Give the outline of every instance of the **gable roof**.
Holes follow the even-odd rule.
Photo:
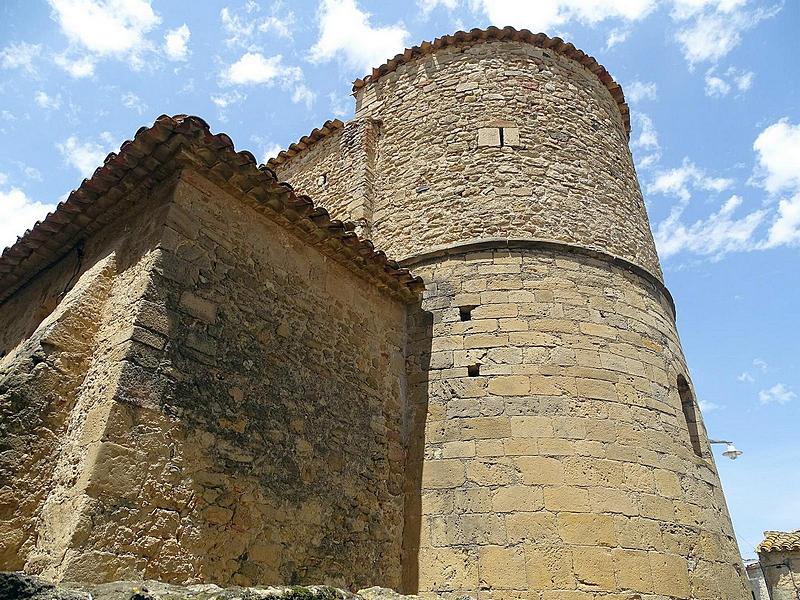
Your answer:
[[[192,165],[213,181],[227,188],[235,188],[238,197],[293,232],[328,256],[404,301],[416,299],[425,285],[421,280],[374,248],[370,241],[359,238],[352,223],[332,220],[325,209],[314,205],[310,198],[295,193],[289,184],[279,182],[274,172],[264,165],[260,165],[249,151],[235,151],[233,141],[224,133],[212,134],[207,123],[199,117],[183,115],[162,115],[149,127],[140,128],[133,139],[123,143],[119,152],[109,154],[100,167],[49,214],[25,233],[0,255],[0,303],[5,300],[43,269],[66,255],[78,241],[104,225],[129,195],[127,192],[147,178],[159,179],[165,177],[165,167],[180,150],[188,151],[192,158]]]
[[[534,34],[527,29],[517,30],[512,27],[499,28],[491,26],[485,29],[474,28],[468,32],[459,31],[454,34],[436,38],[433,42],[425,41],[419,45],[409,48],[372,70],[371,74],[356,80],[353,85],[353,92],[375,82],[383,76],[394,71],[401,65],[409,63],[419,58],[433,53],[442,48],[460,45],[471,45],[488,41],[500,40],[519,41],[559,53],[581,64],[594,73],[609,91],[619,107],[626,133],[630,136],[630,112],[621,87],[596,59],[558,37],[551,38],[543,33]]]

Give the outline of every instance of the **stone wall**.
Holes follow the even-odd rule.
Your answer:
[[[763,575],[763,583],[766,590],[764,596],[766,600],[797,600],[800,596],[800,550],[784,551],[759,552],[760,571]]]
[[[657,281],[610,264],[608,258],[531,248],[453,253],[412,266],[429,283],[422,309],[432,312],[432,345],[428,354],[427,318],[422,318],[418,363],[410,378],[428,400],[416,413],[416,428],[424,438],[419,515],[419,571],[406,570],[407,588],[417,584],[422,595],[528,598],[535,592],[545,592],[543,598],[579,600],[603,597],[740,600],[748,597],[729,516],[703,426],[701,457],[694,453],[676,382],[687,373],[669,303]]]
[[[563,55],[520,42],[487,40],[471,46],[450,46],[398,68],[357,91],[356,119],[371,118],[382,122],[372,237],[377,246],[399,259],[428,251],[434,247],[480,238],[529,238],[555,240],[597,249],[629,260],[658,275],[660,271],[619,108],[609,92],[593,72]],[[504,133],[501,147],[500,128]]]
[[[441,46],[417,58],[400,61],[356,90],[356,118],[381,122],[376,152],[372,219],[367,226],[377,246],[400,258],[429,284],[422,311],[414,315],[416,371],[409,375],[419,402],[410,437],[403,590],[494,598],[520,598],[542,593],[544,600],[608,597],[747,599],[748,595],[732,527],[675,328],[674,309],[666,291],[627,140],[624,116],[604,81],[586,67],[560,53],[523,42],[487,39]],[[280,174],[298,184],[288,168]],[[337,206],[334,215],[353,218]],[[421,486],[421,498],[410,493]]]
[[[359,226],[358,233],[364,237],[370,238],[369,224],[372,220],[372,205],[374,193],[374,172],[378,141],[380,134],[380,124],[370,119],[362,119],[349,122],[342,128],[332,132],[285,162],[272,160],[269,165],[276,173],[279,180],[291,182],[297,192],[310,196],[317,203],[329,210],[333,218],[354,222]]]
[[[153,258],[152,250],[161,234],[163,218],[162,197],[136,191],[131,196],[136,209],[126,212],[125,219],[96,233],[39,274],[0,305],[0,467],[0,568],[39,570],[62,560],[73,534],[84,497],[80,492],[87,484],[83,478],[92,461],[91,454],[120,373],[121,335],[131,327],[136,298],[142,293]]]
[[[34,434],[50,444],[28,464],[11,465],[2,489],[6,497],[19,480],[35,476],[48,498],[26,503],[21,518],[2,525],[31,532],[31,541],[22,540],[19,559],[5,552],[0,568],[21,568],[58,580],[97,581],[143,577],[175,582],[258,583],[327,583],[345,587],[399,585],[404,495],[402,420],[405,384],[405,306],[196,174],[184,171],[159,212],[149,214],[158,238],[141,235],[133,222],[129,238],[153,243],[132,269],[95,265],[70,293],[94,289],[108,297],[97,320],[98,334],[87,350],[92,355],[84,378],[75,378],[78,399],[59,413],[69,424],[49,433],[45,422]],[[24,389],[19,368],[12,365],[3,393],[25,405],[38,393],[56,390],[51,378]],[[23,414],[15,404],[3,419],[19,431]],[[26,346],[39,332],[19,349],[33,365],[39,360]],[[21,505],[5,504],[2,516],[10,519]],[[12,439],[8,442],[22,453],[29,441]],[[39,465],[55,464],[54,474],[38,474]],[[68,356],[66,350],[52,359],[56,370]],[[50,392],[50,403],[64,402]]]

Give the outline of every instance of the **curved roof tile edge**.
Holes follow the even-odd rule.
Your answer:
[[[255,178],[257,182],[279,199],[280,208],[276,209],[272,201],[268,206],[278,213],[289,211],[296,213],[305,228],[319,231],[319,240],[335,240],[340,246],[342,262],[352,264],[358,272],[385,274],[390,285],[403,294],[416,296],[424,287],[424,281],[375,248],[370,240],[359,238],[354,232],[355,224],[331,219],[325,208],[316,206],[309,197],[296,194],[288,183],[279,182],[274,172],[265,165],[259,165],[253,154],[245,150],[237,152],[230,137],[224,133],[211,134],[209,125],[200,117],[179,114],[174,116],[160,115],[151,127],[140,127],[133,139],[123,142],[118,153],[111,152],[100,167],[42,220],[38,221],[0,255],[0,304],[4,301],[40,271],[62,256],[61,250],[64,243],[78,237],[79,222],[89,220],[93,224],[96,216],[87,214],[101,198],[129,173],[141,168],[141,159],[152,157],[152,151],[175,135],[191,136],[229,162],[235,168],[244,171],[243,175]],[[32,257],[45,264],[25,264]]]
[[[279,152],[277,156],[271,158],[267,161],[266,165],[270,167],[275,167],[279,166],[309,147],[309,146],[326,137],[335,131],[344,128],[344,123],[338,119],[326,120],[321,127],[313,129],[309,134],[302,137],[297,142],[290,144],[288,148]]]
[[[593,72],[609,91],[619,107],[626,133],[630,136],[630,112],[621,87],[604,67],[593,57],[558,37],[552,38],[543,33],[534,34],[527,29],[519,30],[512,27],[499,28],[492,26],[485,29],[475,28],[468,32],[462,31],[436,38],[433,42],[424,41],[419,45],[408,48],[402,53],[390,58],[383,64],[373,69],[372,73],[363,78],[356,79],[352,88],[354,92],[376,81],[385,75],[394,71],[401,65],[406,64],[418,58],[431,54],[440,49],[460,44],[477,43],[493,40],[507,40],[524,42],[560,53],[577,62]]]

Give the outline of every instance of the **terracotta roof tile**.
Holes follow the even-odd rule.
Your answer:
[[[344,124],[341,120],[336,119],[326,121],[321,127],[315,129],[307,135],[302,137],[299,141],[290,145],[287,149],[282,151],[275,157],[268,160],[266,164],[272,168],[277,167],[318,141],[326,137],[335,131],[343,128]]]
[[[796,530],[792,532],[768,531],[764,531],[764,540],[760,543],[756,549],[757,552],[762,553],[774,551],[787,551],[800,550],[800,530]]]
[[[145,177],[159,179],[167,176],[163,168],[170,158],[180,156],[223,188],[234,188],[238,197],[316,246],[325,254],[398,297],[406,301],[415,299],[424,287],[423,281],[375,249],[370,241],[361,239],[354,233],[355,225],[331,219],[324,208],[316,207],[310,198],[295,194],[289,184],[279,182],[274,172],[265,165],[260,165],[249,151],[235,151],[233,141],[224,133],[212,134],[207,123],[199,117],[183,115],[170,116],[162,115],[149,127],[140,128],[133,139],[123,143],[118,153],[110,153],[99,168],[50,213],[3,252],[0,258],[0,303],[6,299],[39,272],[68,253],[79,239],[89,235],[114,217],[114,212],[129,196],[128,192]]]
[[[473,29],[468,32],[459,31],[452,35],[448,35],[437,38],[432,42],[424,41],[420,45],[405,49],[405,51],[388,60],[382,65],[373,69],[371,74],[354,82],[353,92],[377,80],[388,73],[395,71],[399,66],[407,63],[446,47],[460,45],[472,45],[492,40],[508,40],[524,42],[542,48],[552,50],[570,58],[581,64],[594,73],[607,88],[617,103],[622,116],[626,132],[630,135],[630,115],[621,86],[615,82],[606,69],[591,56],[576,48],[573,44],[564,42],[560,37],[551,38],[543,33],[534,34],[527,30],[517,30],[512,27],[499,28],[490,27],[486,29]]]

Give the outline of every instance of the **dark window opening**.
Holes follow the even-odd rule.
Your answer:
[[[480,365],[476,364],[474,365],[469,365],[467,368],[469,378],[470,377],[476,377],[480,375]]]
[[[499,132],[500,146],[503,147],[504,145],[504,128],[500,127],[502,128],[499,128]]]
[[[679,375],[677,381],[678,389],[683,413],[686,423],[690,441],[695,454],[699,457],[703,457],[702,449],[699,432],[698,414],[697,407],[687,381],[682,375]]]
[[[459,311],[460,321],[470,321],[472,318],[472,312],[476,306],[460,306]]]

